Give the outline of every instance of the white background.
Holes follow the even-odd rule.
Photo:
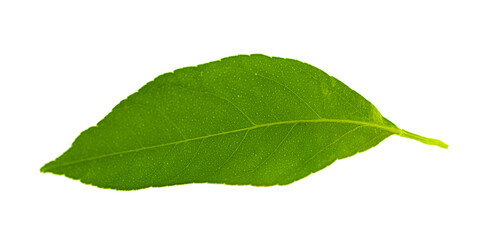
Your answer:
[[[488,22],[486,1],[316,1],[241,1],[207,1],[153,1],[2,1],[0,5],[0,196],[0,239],[488,239],[488,201],[487,112]],[[40,173],[39,168],[65,151],[80,132],[98,122],[120,101],[160,74],[233,55],[256,53],[297,59],[311,64],[336,77],[371,101],[385,116],[402,128],[429,137],[439,138],[451,146],[448,150],[393,136],[368,151],[340,161],[321,171],[288,186],[260,188],[255,187],[197,184],[126,192],[98,189],[61,176]]]

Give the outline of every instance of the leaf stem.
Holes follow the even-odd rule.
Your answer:
[[[402,129],[398,134],[399,136],[416,140],[425,144],[438,146],[439,147],[443,148],[448,149],[448,145],[440,140],[431,138],[424,137],[410,132]]]

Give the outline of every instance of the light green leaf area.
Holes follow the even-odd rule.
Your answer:
[[[41,171],[62,175],[102,188],[129,190],[193,183],[218,183],[236,185],[268,186],[289,184],[326,167],[336,160],[348,157],[373,147],[392,134],[415,139],[425,143],[447,148],[446,144],[438,140],[423,137],[400,129],[380,114],[376,107],[360,95],[335,78],[312,66],[296,60],[258,55],[239,55],[193,67],[184,68],[161,75],[121,102],[96,126],[86,130],[73,142],[72,147],[58,158],[42,167]]]

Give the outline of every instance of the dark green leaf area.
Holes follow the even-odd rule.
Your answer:
[[[288,184],[322,169],[337,160],[371,148],[392,134],[405,135],[406,133],[384,118],[370,102],[335,78],[314,67],[296,60],[256,55],[240,55],[193,67],[184,68],[160,76],[120,103],[99,123],[83,132],[74,142],[71,148],[54,161],[45,165],[40,171],[64,175],[82,182],[104,188],[127,190],[192,183],[221,183],[235,185],[271,186]]]

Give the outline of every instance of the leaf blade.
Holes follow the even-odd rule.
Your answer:
[[[120,103],[95,127],[89,128],[76,139],[71,148],[57,159],[43,166],[40,171],[59,174],[101,187],[126,190],[201,182],[265,186],[290,183],[327,166],[337,159],[347,157],[371,148],[392,134],[405,135],[405,132],[383,117],[371,103],[336,79],[318,69],[299,61],[258,55],[244,56],[240,55],[193,67],[185,68],[160,76]]]

